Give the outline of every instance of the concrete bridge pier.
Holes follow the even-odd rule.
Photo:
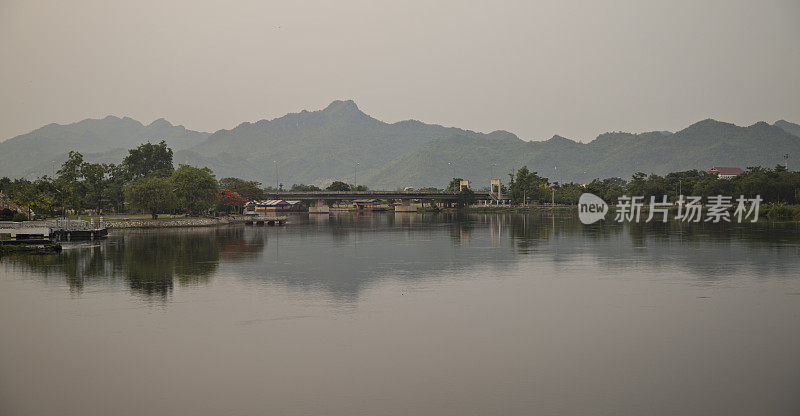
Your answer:
[[[326,205],[324,200],[317,200],[310,204],[308,210],[309,214],[330,214],[330,208]]]
[[[400,199],[401,203],[400,204],[395,206],[395,212],[417,212],[417,206],[415,206],[411,205],[411,200],[409,199]]]

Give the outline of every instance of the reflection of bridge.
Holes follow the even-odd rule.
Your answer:
[[[395,210],[405,211],[404,207],[409,207],[412,200],[416,200],[444,202],[457,202],[460,194],[456,192],[426,191],[411,190],[409,191],[318,191],[300,192],[286,191],[266,193],[267,198],[303,201],[309,203],[309,212],[328,212],[323,202],[328,201],[376,199],[374,200],[399,200],[402,204]],[[474,192],[476,200],[489,201],[497,200],[497,196],[489,192]]]

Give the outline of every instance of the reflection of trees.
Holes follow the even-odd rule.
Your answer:
[[[225,262],[226,272],[245,280],[268,282],[291,288],[326,293],[343,302],[355,301],[364,289],[383,279],[428,279],[444,273],[458,276],[475,275],[474,270],[489,268],[499,275],[521,261],[546,261],[557,266],[581,259],[595,269],[679,272],[687,271],[699,281],[715,282],[736,276],[744,270],[751,276],[794,273],[800,260],[798,256],[799,224],[688,224],[679,222],[634,224],[603,221],[585,226],[574,216],[503,214],[458,215],[445,213],[400,215],[388,214],[331,215],[322,220],[317,217],[297,217],[286,227],[230,227],[160,230],[156,231],[138,230],[115,232],[108,241],[67,249],[59,255],[2,257],[4,265],[32,270],[41,279],[67,283],[72,291],[80,291],[89,284],[122,285],[147,298],[166,299],[176,285],[203,285],[213,278],[221,262]]]
[[[65,278],[71,291],[81,292],[86,284],[124,281],[130,289],[147,297],[164,298],[172,292],[175,282],[182,286],[200,285],[208,283],[216,270],[221,258],[233,261],[252,258],[262,253],[265,242],[262,234],[240,227],[228,227],[212,228],[201,228],[161,230],[156,231],[138,230],[123,231],[98,244],[69,247],[57,255],[34,256],[18,255],[2,259],[32,271],[46,280],[56,277]]]

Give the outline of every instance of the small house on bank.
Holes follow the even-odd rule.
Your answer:
[[[741,174],[745,171],[737,167],[713,167],[707,171],[707,173],[716,175],[719,178],[723,179],[727,179],[732,178]]]
[[[262,201],[251,201],[245,204],[244,215],[252,215],[261,216],[277,212],[281,212],[300,211],[304,209],[301,201],[271,200],[266,200]]]

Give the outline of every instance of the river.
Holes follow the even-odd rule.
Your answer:
[[[798,415],[800,411],[800,231],[798,224],[580,224],[576,218],[510,214],[472,215],[378,213],[357,215],[292,216],[285,227],[228,226],[161,230],[114,230],[106,241],[68,244],[58,255],[14,255],[0,258],[0,415],[531,415]]]

